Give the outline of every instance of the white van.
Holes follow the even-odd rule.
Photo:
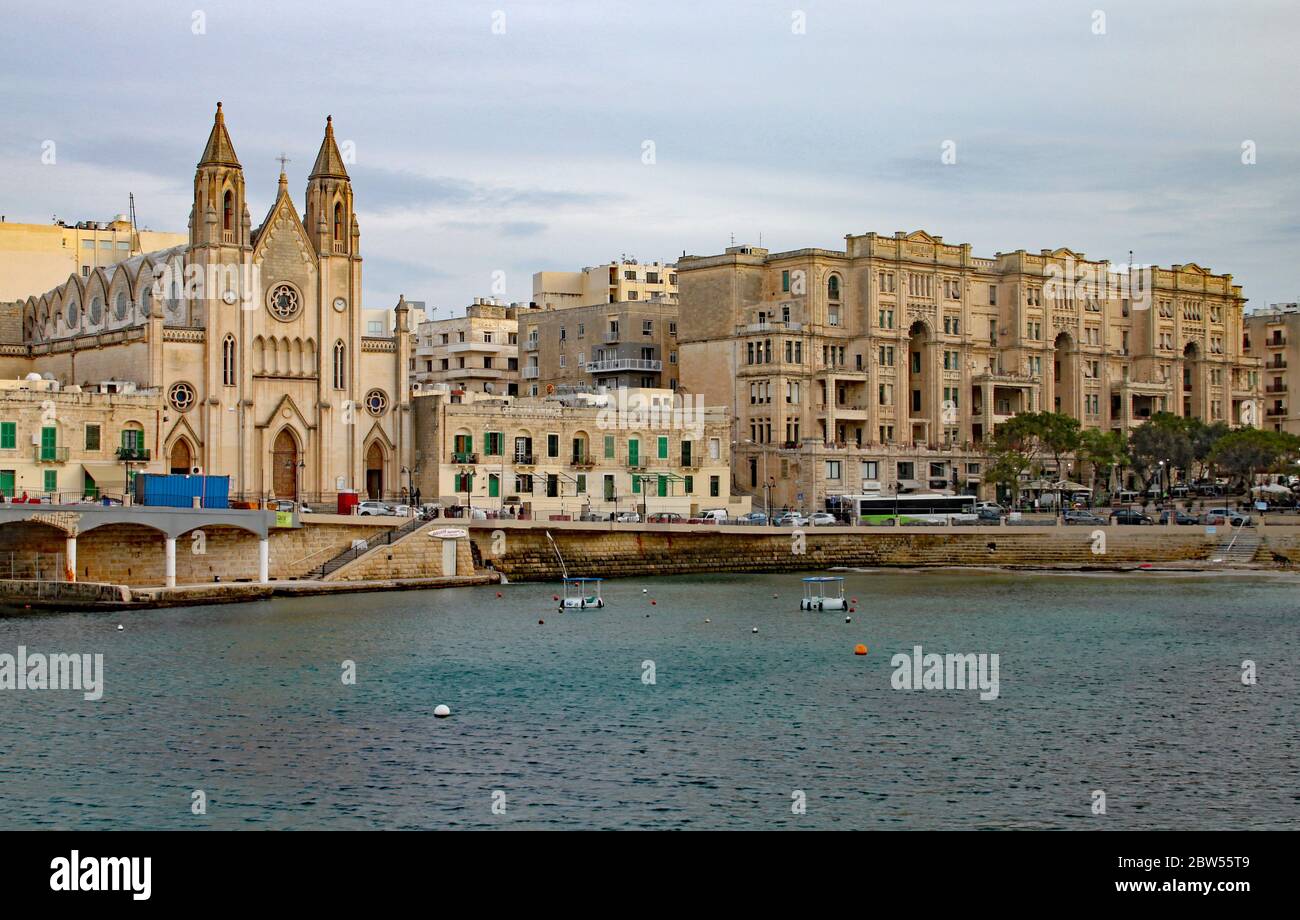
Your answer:
[[[700,515],[700,519],[706,522],[718,524],[726,524],[728,520],[726,509],[703,510]]]

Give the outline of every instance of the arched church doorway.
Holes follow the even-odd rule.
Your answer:
[[[186,439],[180,438],[174,444],[171,450],[169,467],[170,473],[185,475],[190,474],[194,466],[194,460],[193,453]]]
[[[380,444],[376,441],[371,444],[366,455],[366,470],[365,479],[368,498],[372,500],[381,500],[383,496],[384,478],[384,453]]]
[[[276,498],[295,498],[297,494],[297,480],[299,459],[297,441],[288,429],[282,429],[274,442],[272,456],[272,488]]]

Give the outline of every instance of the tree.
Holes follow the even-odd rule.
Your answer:
[[[1130,452],[1134,468],[1143,479],[1148,489],[1162,467],[1168,467],[1171,483],[1174,468],[1185,472],[1190,469],[1194,454],[1192,437],[1189,433],[1189,420],[1164,412],[1159,412],[1133,430],[1130,436]]]
[[[988,455],[991,462],[984,475],[984,481],[1012,486],[1015,501],[1019,501],[1019,482],[1025,472],[1039,465],[1044,454],[1056,459],[1058,479],[1061,475],[1061,462],[1064,457],[1075,452],[1080,444],[1079,422],[1070,416],[1049,412],[1019,413],[996,427],[989,443]]]
[[[1248,490],[1258,473],[1281,468],[1285,464],[1293,464],[1300,455],[1300,437],[1288,433],[1252,428],[1243,428],[1230,431],[1218,439],[1208,456],[1208,460],[1234,477]]]
[[[1103,431],[1099,429],[1088,429],[1081,432],[1080,445],[1077,456],[1080,461],[1088,463],[1090,467],[1091,486],[1095,495],[1099,478],[1103,475],[1107,492],[1111,492],[1115,469],[1122,470],[1130,461],[1127,451],[1127,445],[1122,433],[1118,431]]]

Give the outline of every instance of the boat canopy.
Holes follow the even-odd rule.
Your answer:
[[[582,583],[599,582],[603,581],[603,578],[571,577],[564,577],[562,581],[572,583]]]
[[[806,583],[842,582],[845,578],[841,576],[815,576],[813,577],[805,577],[801,580]]]

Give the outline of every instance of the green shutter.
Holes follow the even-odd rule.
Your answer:
[[[687,496],[693,494],[693,476],[684,476],[684,492]]]
[[[4,422],[0,424],[0,449],[11,450],[16,448],[16,423],[12,422]]]
[[[577,482],[576,491],[579,494],[585,494],[587,490],[587,478],[585,474],[578,474],[576,477]]]
[[[668,483],[667,476],[661,474],[658,477],[658,497],[666,497],[668,493]]]
[[[44,470],[44,491],[52,493],[57,491],[57,470],[52,469]]]
[[[51,461],[56,459],[57,451],[57,428],[48,426],[41,429],[41,460],[46,461]],[[46,491],[50,491],[47,487]]]
[[[15,489],[15,470],[0,470],[0,493],[7,497],[13,497]]]
[[[497,474],[489,474],[488,491],[489,497],[499,497],[500,491],[500,484]]]
[[[635,439],[630,439],[628,443],[628,450],[629,466],[635,467],[639,465],[639,441]]]
[[[608,459],[613,459],[615,456],[615,437],[612,435],[606,435],[604,438],[604,456]]]
[[[669,453],[669,449],[668,445],[669,439],[665,436],[658,437],[658,459],[664,460],[668,459]]]
[[[633,494],[639,494],[641,490],[641,485],[639,475],[633,475],[632,480],[632,490]]]

